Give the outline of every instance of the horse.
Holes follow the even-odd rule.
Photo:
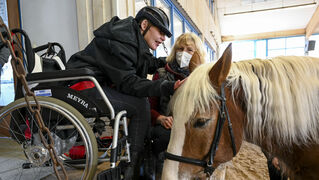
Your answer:
[[[231,43],[226,49],[220,59],[215,63],[201,65],[195,69],[182,86],[177,89],[171,100],[170,105],[174,119],[170,140],[167,150],[161,179],[169,180],[176,179],[209,179],[216,168],[232,159],[240,149],[243,140],[255,144],[268,153],[278,158],[280,162],[282,171],[292,180],[307,179],[319,179],[319,58],[300,56],[281,56],[267,60],[255,59],[236,62],[232,62]]]

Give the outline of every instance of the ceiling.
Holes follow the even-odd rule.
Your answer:
[[[315,12],[319,14],[319,11],[316,11],[318,4],[318,0],[214,0],[217,5],[217,9],[222,37],[225,36],[248,35],[260,33],[279,32],[284,32],[288,31],[301,32],[297,30],[305,30],[309,22],[312,18]],[[316,22],[317,31],[319,29]]]

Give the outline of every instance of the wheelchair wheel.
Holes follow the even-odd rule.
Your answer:
[[[44,146],[41,141],[39,134],[39,126],[35,118],[29,110],[24,98],[20,98],[0,110],[0,179],[5,180],[23,179],[24,180],[47,179],[57,179],[53,166],[49,151]],[[65,168],[69,179],[82,179],[89,180],[93,179],[96,170],[98,153],[96,139],[92,130],[82,115],[78,111],[68,104],[55,98],[47,97],[36,97],[41,107],[40,113],[41,113],[44,123],[49,129],[54,141],[54,148],[58,156],[58,160],[63,163],[64,168]],[[64,177],[61,167],[57,167],[60,177]],[[35,101],[30,98],[31,107],[35,107]],[[49,144],[48,134],[43,134]]]

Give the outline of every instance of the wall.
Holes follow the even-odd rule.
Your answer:
[[[178,2],[190,17],[192,20],[194,22],[201,32],[203,36],[210,44],[214,49],[214,50],[218,52],[218,47],[221,42],[220,30],[218,20],[218,18],[214,18],[214,17],[218,17],[217,16],[216,12],[213,18],[213,16],[207,4],[207,0],[191,0],[193,1],[187,0],[177,0]]]
[[[79,50],[79,46],[76,10],[76,0],[20,0],[21,8],[21,21],[22,27],[28,34],[32,42],[32,46],[37,46],[45,44],[48,42],[57,42],[61,44],[64,48],[66,52],[67,59],[73,54]]]
[[[79,35],[78,33],[79,42],[79,46],[81,50],[93,39],[93,34],[92,32],[104,23],[110,20],[114,16],[118,16],[121,18],[125,18],[129,16],[134,16],[135,8],[135,0],[77,0],[76,2],[77,6],[78,26]]]

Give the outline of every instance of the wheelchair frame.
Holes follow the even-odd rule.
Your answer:
[[[88,69],[77,69],[75,70],[63,70],[51,72],[45,72],[28,74],[26,78],[29,84],[43,83],[50,82],[67,81],[72,80],[87,79],[91,80],[94,84],[108,108],[110,112],[110,119],[114,121],[113,138],[112,143],[110,163],[111,163],[111,168],[116,168],[117,156],[118,136],[119,126],[123,124],[124,131],[124,135],[128,137],[128,128],[126,116],[126,111],[122,110],[115,115],[114,109],[97,80],[93,77],[94,73]],[[119,160],[126,160],[130,162],[129,144],[126,140],[126,148],[127,156]],[[75,74],[79,74],[76,77]]]

